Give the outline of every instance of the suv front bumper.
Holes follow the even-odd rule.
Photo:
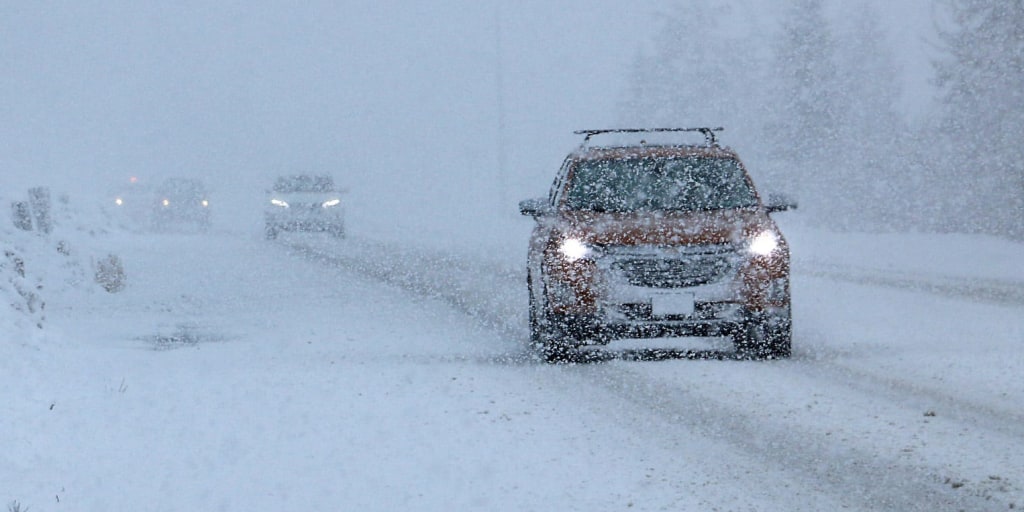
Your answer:
[[[694,314],[656,317],[650,314],[649,306],[641,304],[621,304],[617,314],[559,315],[556,322],[560,323],[559,329],[562,333],[583,344],[605,344],[614,339],[633,338],[680,337],[688,336],[709,337],[732,336],[744,327],[746,321],[749,316],[742,305],[735,303],[701,303],[696,305]]]
[[[341,230],[344,225],[344,216],[340,213],[322,213],[312,214],[306,213],[277,212],[265,214],[266,226],[283,231],[312,232]]]
[[[549,278],[546,282],[547,298],[560,332],[582,343],[606,343],[612,339],[692,336],[707,337],[733,336],[747,328],[754,318],[789,320],[789,294],[788,275],[757,272],[750,259],[728,246],[684,248],[671,252],[660,249],[641,250],[636,248],[624,248],[589,261],[590,271],[576,274],[587,278],[570,281]]]
[[[734,337],[743,333],[751,323],[761,323],[770,329],[787,329],[791,323],[789,307],[772,307],[762,311],[752,311],[742,305],[734,303],[710,303],[705,306],[698,306],[698,314],[689,317],[661,318],[610,318],[598,315],[559,315],[553,319],[560,334],[572,345],[604,345],[615,339],[636,339],[670,337]]]

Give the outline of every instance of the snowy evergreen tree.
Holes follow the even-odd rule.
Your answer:
[[[631,85],[621,116],[626,124],[646,126],[691,126],[724,125],[732,132],[737,124],[749,120],[747,100],[751,97],[740,88],[757,82],[749,76],[754,66],[745,57],[748,53],[744,39],[723,35],[719,20],[729,15],[729,7],[718,2],[687,2],[666,13],[654,39],[652,52],[638,56],[633,67]],[[746,81],[741,80],[746,73],[750,79]]]
[[[847,5],[851,24],[838,40],[836,52],[841,95],[847,106],[842,123],[836,126],[842,163],[834,164],[837,174],[833,176],[834,193],[839,195],[834,203],[857,215],[847,215],[836,219],[840,226],[853,229],[905,229],[915,223],[914,218],[920,206],[916,195],[907,191],[914,188],[916,171],[905,149],[908,139],[908,126],[898,107],[901,92],[899,74],[893,54],[881,25],[879,15],[866,1]]]
[[[782,31],[776,41],[772,72],[774,78],[773,111],[768,114],[766,139],[771,141],[773,148],[772,160],[778,172],[785,173],[785,180],[798,184],[804,205],[820,219],[831,222],[838,216],[846,213],[832,207],[836,197],[830,183],[843,171],[839,156],[841,128],[849,111],[848,100],[836,66],[836,44],[824,14],[821,0],[795,0],[782,15]]]
[[[942,131],[949,142],[948,177],[957,193],[949,200],[955,214],[950,218],[960,220],[953,228],[962,230],[985,232],[1024,238],[1024,0],[943,0],[942,5],[949,16],[950,26],[941,28],[939,35],[945,58],[936,62],[937,83],[942,89],[945,113]]]

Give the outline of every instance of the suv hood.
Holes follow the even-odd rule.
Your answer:
[[[575,211],[563,212],[561,216],[564,223],[563,236],[577,237],[586,242],[597,245],[619,245],[632,246],[647,245],[670,246],[731,243],[749,237],[767,228],[772,227],[772,223],[759,207],[723,210],[686,212],[667,211],[661,212],[630,212],[602,213],[586,211]]]

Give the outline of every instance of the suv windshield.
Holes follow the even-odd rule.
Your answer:
[[[308,192],[330,192],[334,190],[334,186],[333,179],[328,176],[319,176],[298,175],[294,176],[279,177],[274,184],[273,191],[281,193]]]
[[[574,171],[566,202],[568,209],[600,211],[706,210],[752,207],[758,205],[755,194],[738,162],[731,158],[689,156],[683,157],[656,158],[652,157],[617,159],[587,160],[579,162]]]

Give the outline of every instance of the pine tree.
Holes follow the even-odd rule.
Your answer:
[[[909,157],[904,148],[908,138],[908,126],[898,107],[901,91],[898,70],[885,33],[880,24],[880,15],[867,3],[862,1],[850,6],[848,17],[852,22],[839,40],[836,53],[842,96],[848,106],[842,124],[837,126],[841,163],[833,164],[837,172],[833,177],[833,193],[839,195],[833,203],[852,213],[836,220],[846,228],[905,229],[915,222],[914,215],[919,208],[916,196],[907,193],[915,179],[914,172],[908,165]]]
[[[1024,238],[1024,107],[1024,0],[944,0],[943,5],[950,17],[951,26],[941,30],[939,35],[945,58],[935,64],[938,85],[942,88],[945,120],[942,128],[950,143],[949,176],[958,187],[955,201],[960,207],[956,218],[971,220],[956,226],[960,230],[987,232]]]
[[[821,219],[831,222],[846,212],[831,207],[835,198],[828,184],[835,175],[835,167],[839,162],[840,128],[848,113],[849,107],[838,73],[835,59],[836,45],[824,14],[821,0],[796,0],[783,15],[782,32],[776,41],[772,72],[775,78],[774,109],[769,115],[766,137],[773,142],[774,152],[773,161],[788,174],[787,180],[799,184],[804,204]]]
[[[623,117],[627,123],[648,126],[728,125],[745,118],[743,101],[750,96],[739,92],[737,79],[748,66],[740,63],[745,50],[743,41],[725,37],[720,32],[719,19],[728,16],[728,8],[713,2],[700,2],[677,6],[675,10],[666,13],[653,41],[653,51],[647,55],[639,55],[634,64],[628,99],[622,103]]]

